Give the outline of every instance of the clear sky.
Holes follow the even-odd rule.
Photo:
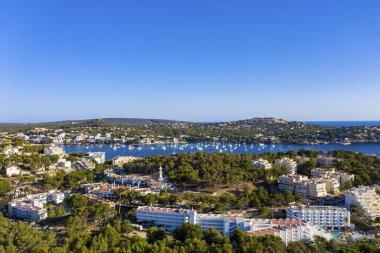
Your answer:
[[[232,120],[266,116],[278,117],[290,120],[380,120],[380,0],[274,0],[266,1],[214,0],[119,0],[6,0],[0,2],[0,122],[31,122],[108,117],[126,117],[159,118],[198,121]]]

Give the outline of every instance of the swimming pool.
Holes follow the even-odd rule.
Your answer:
[[[330,234],[333,239],[337,239],[341,237],[343,234],[343,232],[334,232],[330,233]]]

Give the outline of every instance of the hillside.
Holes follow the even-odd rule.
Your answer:
[[[160,119],[152,119],[130,118],[104,118],[100,119],[95,119],[75,120],[55,121],[51,122],[29,123],[0,123],[0,129],[4,131],[25,130],[36,128],[56,128],[69,127],[73,125],[87,127],[100,127],[123,126],[134,126],[145,125],[166,125],[164,124],[179,122],[179,121]]]

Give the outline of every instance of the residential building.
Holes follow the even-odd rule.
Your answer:
[[[327,192],[332,193],[339,192],[340,188],[340,182],[335,178],[321,178],[319,180],[325,183],[326,189]]]
[[[52,141],[52,143],[57,144],[63,144],[63,138],[60,136],[53,136],[55,137],[50,137],[50,138]]]
[[[349,190],[344,193],[345,197],[345,204],[347,208],[349,208],[354,205],[356,205],[362,208],[366,216],[374,220],[376,217],[380,217],[380,195],[376,191],[377,186],[358,186],[360,187],[353,188]]]
[[[261,159],[255,160],[254,160],[251,162],[251,166],[258,169],[271,169],[272,167],[271,163],[270,163],[266,160],[259,158]]]
[[[335,158],[334,157],[318,156],[316,160],[317,161],[317,165],[321,166],[325,166],[330,167],[334,165],[336,163],[334,162]]]
[[[297,163],[293,160],[289,158],[285,157],[284,158],[276,159],[275,162],[276,165],[282,168],[286,168],[289,175],[290,174],[296,174],[297,170]]]
[[[16,176],[21,174],[21,170],[15,166],[13,166],[5,168],[5,173],[7,177]]]
[[[305,221],[301,220],[289,220],[291,219],[283,220],[260,219],[258,220],[252,220],[252,229],[247,234],[259,236],[268,235],[274,235],[280,237],[284,241],[286,245],[291,242],[296,241],[303,241],[307,243],[312,242],[316,236],[322,237],[327,240],[331,239],[331,235],[324,229],[314,225],[310,224]]]
[[[132,156],[131,156],[119,156],[112,159],[112,165],[117,166],[121,166],[126,163],[133,161],[140,158]]]
[[[294,175],[290,174],[292,175],[288,175],[280,176],[279,179],[279,190],[284,191],[288,190],[289,191],[294,192],[295,190],[295,186],[296,182],[303,182],[309,179],[308,178],[308,177],[301,175]]]
[[[345,172],[337,171],[333,168],[327,169],[320,168],[316,168],[311,171],[311,177],[318,178],[335,178],[338,182],[340,185],[344,185],[346,183],[350,181],[354,181],[354,175]]]
[[[12,202],[8,204],[8,212],[10,217],[14,217],[31,220],[35,221],[39,221],[43,220],[47,218],[47,210],[44,208],[29,205],[28,203],[22,202]]]
[[[44,150],[44,154],[47,155],[61,155],[65,153],[63,149],[59,147],[53,145],[49,147],[46,147]]]
[[[322,227],[325,229],[334,230],[340,230],[344,227],[350,227],[350,213],[348,209],[343,207],[329,206],[315,206],[305,205],[293,203],[286,210],[286,215],[287,219],[295,219],[304,220],[310,224]]]
[[[104,164],[105,162],[105,152],[90,152],[89,151],[88,156],[93,159],[99,164]]]
[[[25,197],[12,200],[8,205],[8,213],[10,217],[14,217],[32,220],[35,221],[40,221],[47,218],[47,210],[44,206],[44,204],[49,203],[59,204],[63,202],[65,195],[59,191],[53,190],[46,193],[35,194],[33,195],[29,195]]]
[[[89,184],[85,185],[85,192],[90,195],[96,196],[105,199],[115,199],[114,190],[119,188],[114,184],[94,183],[93,184]]]
[[[16,147],[5,147],[2,152],[3,153],[6,155],[10,156],[15,154],[19,154],[20,153],[20,149]]]
[[[72,164],[71,161],[64,159],[60,159],[59,161],[58,159],[57,165],[58,167],[69,168],[70,168]]]
[[[310,158],[309,157],[301,156],[296,156],[296,160],[298,163],[299,164],[300,164],[310,161]]]
[[[327,195],[326,187],[326,183],[322,180],[319,179],[315,180],[310,180],[307,182],[308,188],[308,196],[312,198],[316,198],[323,197]]]
[[[86,158],[82,158],[80,159],[73,164],[73,166],[79,169],[94,169],[96,166],[94,162],[90,159]]]
[[[294,182],[294,194],[296,194],[300,195],[304,197],[307,197],[309,194],[308,180],[304,180],[302,181],[298,181]]]
[[[288,190],[296,194],[302,195],[302,196],[306,197],[308,196],[314,198],[322,197],[327,195],[326,184],[323,180],[319,179],[310,179],[306,176],[303,176],[298,174],[294,175],[293,173],[288,175],[280,176],[279,179],[279,190],[284,191]]]

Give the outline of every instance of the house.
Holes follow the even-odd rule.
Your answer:
[[[138,157],[128,156],[119,156],[112,159],[112,165],[117,166],[121,166],[126,163],[139,159]]]
[[[47,155],[63,155],[65,153],[63,149],[59,147],[53,145],[49,147],[46,147],[44,150],[44,154]]]
[[[251,166],[258,169],[271,169],[272,167],[271,163],[270,163],[266,160],[259,158],[261,159],[255,160],[254,160],[251,162]]]
[[[5,168],[5,173],[7,177],[16,176],[21,174],[21,170],[15,166],[11,166],[13,167],[9,167]]]
[[[73,164],[74,167],[78,169],[93,169],[97,166],[96,165],[91,159],[86,158],[82,158],[80,159]]]
[[[88,153],[88,157],[89,157],[93,159],[99,164],[104,164],[105,162],[105,152],[90,152]]]

